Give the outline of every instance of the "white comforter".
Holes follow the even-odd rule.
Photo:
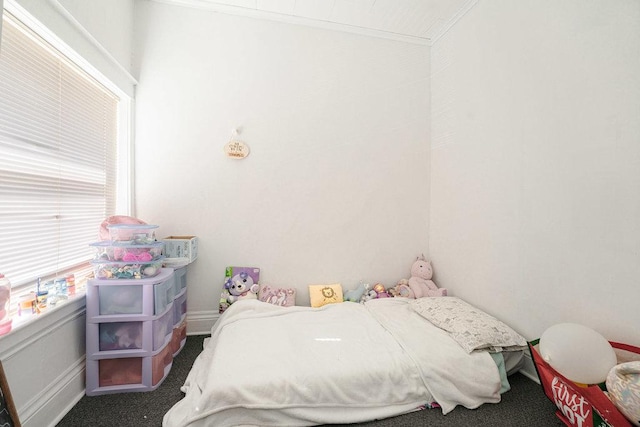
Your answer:
[[[416,313],[403,298],[374,299],[366,304],[349,303],[333,304],[319,308],[301,307],[280,307],[253,300],[242,300],[231,305],[212,329],[212,335],[190,372],[182,389],[186,396],[165,414],[163,422],[164,427],[191,426],[213,426],[218,427],[244,425],[277,426],[299,426],[329,423],[352,423],[393,416],[412,411],[436,401],[445,415],[457,405],[474,408],[486,403],[500,401],[500,379],[497,366],[487,352],[467,353],[442,330],[436,327]]]

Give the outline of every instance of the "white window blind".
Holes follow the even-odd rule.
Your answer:
[[[93,254],[88,244],[96,240],[100,223],[115,211],[118,122],[118,98],[5,10],[3,15],[2,38],[0,45],[0,271],[11,280],[13,286],[36,283],[36,278],[62,274],[77,268],[86,267]]]

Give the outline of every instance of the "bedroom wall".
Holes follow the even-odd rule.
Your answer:
[[[639,345],[640,251],[640,60],[640,3],[634,0],[606,1],[493,1],[481,1],[432,47],[432,114],[430,247],[437,282],[511,324],[529,340],[540,336],[549,326],[562,322],[578,322],[593,328],[611,340]]]
[[[59,2],[93,37],[97,42],[101,44],[110,55],[130,73],[131,69],[133,34],[133,22],[134,0],[53,0]]]
[[[134,83],[131,78],[131,62],[134,0],[111,0],[107,2],[100,0],[13,0],[20,6],[85,59],[90,64],[103,74],[129,96],[134,96]]]
[[[425,46],[163,4],[137,1],[134,69],[138,80],[136,120],[136,216],[161,227],[159,235],[192,234],[199,236],[199,257],[189,268],[189,325],[191,330],[195,318],[207,318],[207,331],[216,315],[226,265],[261,267],[262,282],[298,288],[298,305],[309,305],[307,285],[340,282],[346,289],[355,288],[360,280],[391,285],[408,274],[413,258],[427,251],[429,167],[428,133],[429,89],[429,48]],[[236,128],[241,128],[239,138],[249,145],[251,153],[244,161],[227,158],[222,150]]]

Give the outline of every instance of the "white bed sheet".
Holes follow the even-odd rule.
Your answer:
[[[374,299],[366,304],[348,303],[326,305],[320,308],[300,307],[280,307],[254,300],[242,300],[231,305],[220,318],[212,330],[212,334],[189,374],[182,389],[186,396],[165,414],[163,427],[214,426],[219,427],[245,425],[274,426],[300,426],[330,423],[352,423],[394,416],[413,411],[435,400],[446,414],[459,404],[472,409],[484,403],[497,403],[500,399],[500,374],[489,353],[480,352],[468,354],[442,330],[434,326],[412,310],[404,298]]]

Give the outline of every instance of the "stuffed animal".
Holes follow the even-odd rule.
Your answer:
[[[345,292],[343,298],[345,302],[347,301],[352,302],[356,302],[356,303],[361,301],[362,297],[366,290],[368,286],[362,282],[360,282],[360,283],[356,289],[353,289]]]
[[[428,297],[447,296],[447,290],[443,288],[438,288],[435,283],[431,280],[433,273],[431,263],[422,256],[416,259],[411,268],[411,276],[407,283],[412,293],[414,298]]]
[[[415,298],[415,297],[408,284],[408,279],[401,279],[395,286],[387,289],[387,291],[391,297]]]
[[[367,285],[364,293],[361,298],[360,303],[364,303],[370,300],[378,298],[377,297],[377,292],[373,289],[369,289]]]
[[[386,291],[385,286],[380,283],[376,283],[378,284],[374,285],[373,289],[376,293],[376,298],[386,298],[390,297],[390,294]]]
[[[229,293],[228,300],[231,303],[243,299],[257,299],[257,295],[259,290],[259,284],[253,282],[253,278],[245,272],[242,272],[230,278],[228,278],[225,284],[225,289],[227,289]]]

